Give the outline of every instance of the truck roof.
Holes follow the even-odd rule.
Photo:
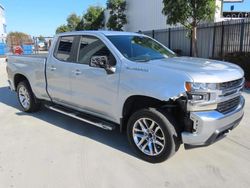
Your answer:
[[[97,30],[99,31],[79,31],[67,32],[58,34],[58,36],[76,35],[87,34],[93,34],[97,35],[101,34],[107,36],[123,35],[135,35],[140,36],[143,34],[131,32],[115,31]]]

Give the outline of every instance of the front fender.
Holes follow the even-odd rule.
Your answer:
[[[122,69],[120,77],[118,108],[117,111],[122,118],[122,113],[123,105],[127,98],[131,96],[136,95],[144,96],[154,98],[162,101],[166,101],[177,98],[181,96],[185,93],[185,82],[192,81],[188,74],[181,71],[171,69],[161,68],[156,67],[146,63],[124,63]]]

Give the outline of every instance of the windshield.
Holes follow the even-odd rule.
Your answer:
[[[114,36],[107,36],[107,37],[123,55],[123,56],[132,61],[140,61],[144,62],[152,60],[160,59],[164,59],[169,57],[173,57],[175,56],[174,52],[173,52],[157,42],[148,37],[142,36],[121,35],[118,35]]]

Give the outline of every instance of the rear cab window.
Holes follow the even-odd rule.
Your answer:
[[[72,62],[74,60],[73,47],[74,36],[63,36],[58,39],[57,47],[54,53],[54,55],[58,60],[68,62]]]

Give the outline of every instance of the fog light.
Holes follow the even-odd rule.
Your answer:
[[[210,97],[209,98],[209,94],[190,94],[189,97],[190,100],[195,101],[208,101]]]
[[[191,95],[193,101],[194,99],[195,101],[198,100],[202,100],[203,98],[203,96],[201,95]]]

